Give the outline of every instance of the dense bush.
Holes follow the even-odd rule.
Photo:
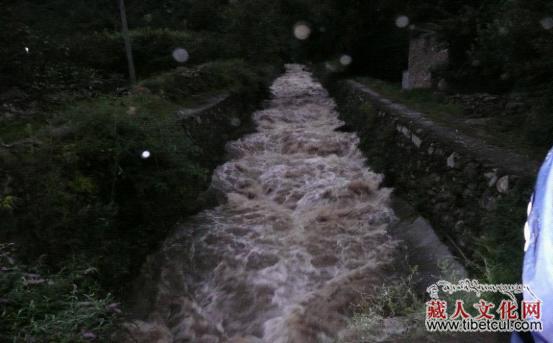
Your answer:
[[[450,59],[449,68],[445,75],[451,83],[464,90],[508,91],[514,88],[525,90],[547,82],[553,74],[553,65],[549,57],[552,52],[553,35],[542,23],[553,11],[552,5],[544,0],[518,1],[497,1],[482,3],[467,3],[451,7],[437,14],[434,10],[433,15],[424,14],[417,17],[438,22],[438,32],[447,43],[450,50]]]
[[[282,1],[312,23],[313,35],[306,44],[308,57],[323,58],[342,53],[349,53],[354,59],[349,71],[385,79],[399,81],[407,63],[408,29],[400,30],[393,24],[398,15],[407,15],[411,24],[433,29],[449,49],[449,62],[447,67],[434,71],[437,80],[444,77],[452,91],[506,93],[514,91],[526,95],[533,108],[527,112],[524,128],[520,123],[520,118],[506,116],[500,119],[508,126],[519,128],[518,136],[527,136],[527,141],[542,148],[553,144],[553,114],[551,104],[551,80],[553,76],[553,36],[552,31],[553,3],[544,0],[480,1],[445,0],[368,2],[326,0],[317,3],[306,0],[298,2]]]
[[[39,90],[72,86],[77,90],[88,87],[89,83],[113,74],[127,74],[127,62],[121,33],[100,32],[60,39],[50,38],[29,34],[23,28],[21,32],[21,43],[16,46],[9,44],[0,49],[0,57],[7,62],[0,67],[2,72],[0,77],[3,87],[17,86]],[[172,56],[173,49],[185,48],[190,56],[187,65],[204,63],[210,60],[227,57],[227,51],[222,48],[221,38],[215,34],[174,31],[163,29],[141,29],[131,32],[134,59],[139,77],[144,78],[154,73],[172,69],[182,64],[175,61]],[[29,47],[29,54],[25,51],[24,47]]]
[[[273,68],[268,65],[263,65],[255,66],[247,63],[242,60],[223,60],[204,64],[193,68],[183,67],[159,75],[144,81],[140,84],[155,94],[160,95],[174,102],[180,102],[188,98],[191,94],[199,95],[204,93],[208,93],[212,94],[217,91],[223,90],[245,94],[249,91],[256,91],[268,86],[265,82],[270,79],[269,75],[274,72]]]
[[[200,149],[182,126],[177,124],[177,113],[181,105],[202,94],[214,94],[220,91],[239,92],[243,99],[258,99],[274,69],[267,67],[253,67],[242,61],[221,61],[190,68],[181,68],[144,82],[128,96],[120,97],[105,96],[69,105],[57,114],[48,119],[49,124],[41,127],[24,126],[13,144],[0,149],[0,214],[3,218],[0,237],[4,241],[22,242],[18,252],[30,262],[42,255],[48,265],[63,265],[70,256],[85,256],[90,263],[100,268],[104,285],[118,287],[139,267],[144,256],[154,248],[179,218],[198,209],[197,196],[209,185],[208,168],[214,167],[205,161],[215,161],[216,156],[209,156]],[[142,158],[143,151],[149,151],[150,157]]]
[[[531,191],[534,180],[524,178],[509,195],[499,200],[496,209],[484,215],[481,219],[481,227],[486,228],[480,237],[476,238],[475,253],[476,262],[472,267],[478,267],[476,273],[484,277],[490,284],[507,283],[514,283],[520,281],[520,270],[522,269],[524,238],[521,231],[526,218],[526,208],[527,202],[531,197]]]
[[[4,237],[14,237],[25,242],[23,255],[32,258],[46,253],[50,262],[57,263],[72,255],[84,255],[95,258],[114,284],[131,272],[131,266],[136,267],[136,254],[141,255],[163,236],[164,231],[172,225],[177,217],[194,208],[194,200],[206,180],[206,172],[194,161],[200,151],[176,124],[172,113],[176,111],[176,106],[156,96],[136,95],[123,98],[102,98],[70,106],[54,119],[55,129],[46,129],[34,135],[35,145],[19,148],[19,154],[11,161],[3,161],[3,177],[11,182],[3,197],[10,196],[13,202],[2,209],[2,217],[12,226],[2,228]],[[141,159],[141,153],[146,150],[152,154],[149,159]]]
[[[225,49],[229,51],[234,58],[243,58],[251,62],[272,63],[281,63],[284,58],[288,55],[288,44],[292,38],[292,27],[293,23],[289,21],[288,14],[282,11],[279,1],[245,0],[241,1],[231,1],[230,5],[224,9],[223,25],[227,34],[225,38]]]
[[[206,32],[174,31],[166,29],[153,29],[145,28],[131,31],[131,38],[136,68],[140,77],[145,77],[156,72],[172,69],[182,64],[175,61],[172,56],[173,49],[182,48],[186,49],[190,57],[186,65],[204,63],[210,60],[227,57],[226,53],[221,47],[221,39],[218,35]],[[69,59],[85,66],[93,66],[99,69],[114,72],[126,72],[127,62],[124,50],[123,39],[120,33],[101,32],[78,37],[73,37],[67,40],[68,52]]]
[[[127,5],[132,46],[138,77],[144,79],[157,72],[169,70],[181,65],[172,58],[174,48],[185,48],[190,56],[187,65],[204,63],[213,60],[227,58],[240,58],[261,63],[278,62],[286,55],[292,24],[289,19],[285,20],[278,3],[255,0],[229,3],[221,0],[192,0],[184,1],[165,0],[137,2],[128,1]],[[0,24],[0,59],[3,63],[0,67],[0,93],[14,86],[26,88],[40,80],[42,87],[48,87],[60,80],[50,80],[46,71],[61,73],[68,68],[74,70],[96,70],[100,77],[110,73],[127,74],[127,62],[120,30],[119,12],[115,2],[103,0],[96,2],[57,0],[47,3],[31,0],[10,1],[4,9],[6,14]],[[74,84],[81,75],[77,74],[69,81]],[[83,79],[88,77],[84,72]]]
[[[524,138],[540,150],[548,148],[553,142],[553,114],[551,105],[551,80],[553,76],[553,37],[551,25],[553,13],[553,3],[544,0],[480,1],[457,1],[430,0],[422,2],[409,0],[407,12],[414,23],[432,23],[440,38],[449,47],[449,62],[447,68],[434,71],[437,78],[444,77],[453,91],[472,93],[477,92],[505,93],[516,92],[525,95],[532,108],[526,113],[525,125],[521,125],[518,118],[503,117],[500,120],[505,122],[507,126],[518,127],[517,135]]]

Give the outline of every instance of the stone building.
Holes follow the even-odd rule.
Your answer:
[[[421,28],[412,28],[409,46],[409,51],[408,70],[404,72],[402,85],[403,89],[430,88],[438,83],[437,80],[432,80],[432,70],[435,68],[448,62],[448,49],[441,43],[437,40],[436,33],[432,30]]]

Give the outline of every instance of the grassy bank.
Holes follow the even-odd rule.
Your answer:
[[[526,121],[518,116],[504,116],[500,113],[496,113],[492,116],[485,119],[485,125],[471,125],[464,113],[462,106],[453,102],[444,94],[428,89],[402,90],[400,84],[359,76],[356,80],[366,85],[373,90],[390,99],[405,105],[410,108],[423,113],[433,120],[440,124],[457,129],[464,133],[496,146],[507,148],[534,159],[541,160],[548,147],[535,143],[534,125],[540,125],[532,122],[533,115],[528,115]],[[531,111],[540,112],[536,105]]]
[[[44,113],[34,122],[15,118],[2,134],[6,139],[0,149],[0,215],[3,219],[0,241],[15,243],[2,251],[0,285],[2,291],[0,317],[3,337],[13,337],[22,340],[54,341],[105,340],[119,310],[116,300],[138,271],[146,255],[153,251],[179,219],[195,212],[203,205],[197,201],[199,195],[208,185],[212,166],[221,156],[212,156],[214,142],[205,142],[191,136],[176,115],[182,108],[193,107],[222,92],[239,95],[243,103],[252,105],[265,94],[267,83],[275,70],[268,66],[251,65],[239,60],[208,63],[188,68],[181,68],[144,81],[126,96],[103,96],[70,103],[54,112]],[[213,128],[205,130],[228,130],[232,128]]]

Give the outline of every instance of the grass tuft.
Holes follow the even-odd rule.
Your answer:
[[[14,244],[0,244],[0,309],[0,340],[6,342],[10,341],[15,342],[23,341],[28,342],[40,341],[49,342],[83,342],[91,340],[105,340],[117,319],[120,312],[119,306],[111,295],[102,293],[96,279],[96,270],[76,261],[62,270],[52,274],[43,266],[34,267],[26,266],[14,258],[15,248]]]

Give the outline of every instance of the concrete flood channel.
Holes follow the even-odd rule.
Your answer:
[[[227,145],[229,160],[214,171],[211,188],[223,200],[219,206],[205,210],[179,226],[165,242],[159,252],[149,257],[137,287],[135,302],[136,319],[125,324],[121,341],[138,342],[276,342],[394,341],[413,340],[409,333],[410,318],[381,318],[374,336],[361,338],[349,324],[357,303],[368,297],[377,297],[380,286],[393,283],[409,274],[409,264],[419,264],[419,292],[432,280],[444,276],[436,264],[436,260],[446,260],[458,277],[464,276],[464,271],[438,239],[430,226],[403,201],[392,197],[392,189],[380,187],[383,176],[371,171],[358,147],[359,139],[356,134],[338,130],[343,124],[327,91],[301,65],[287,65],[286,71],[271,87],[273,96],[265,108],[252,114],[257,131]],[[427,337],[419,341],[434,340]]]

